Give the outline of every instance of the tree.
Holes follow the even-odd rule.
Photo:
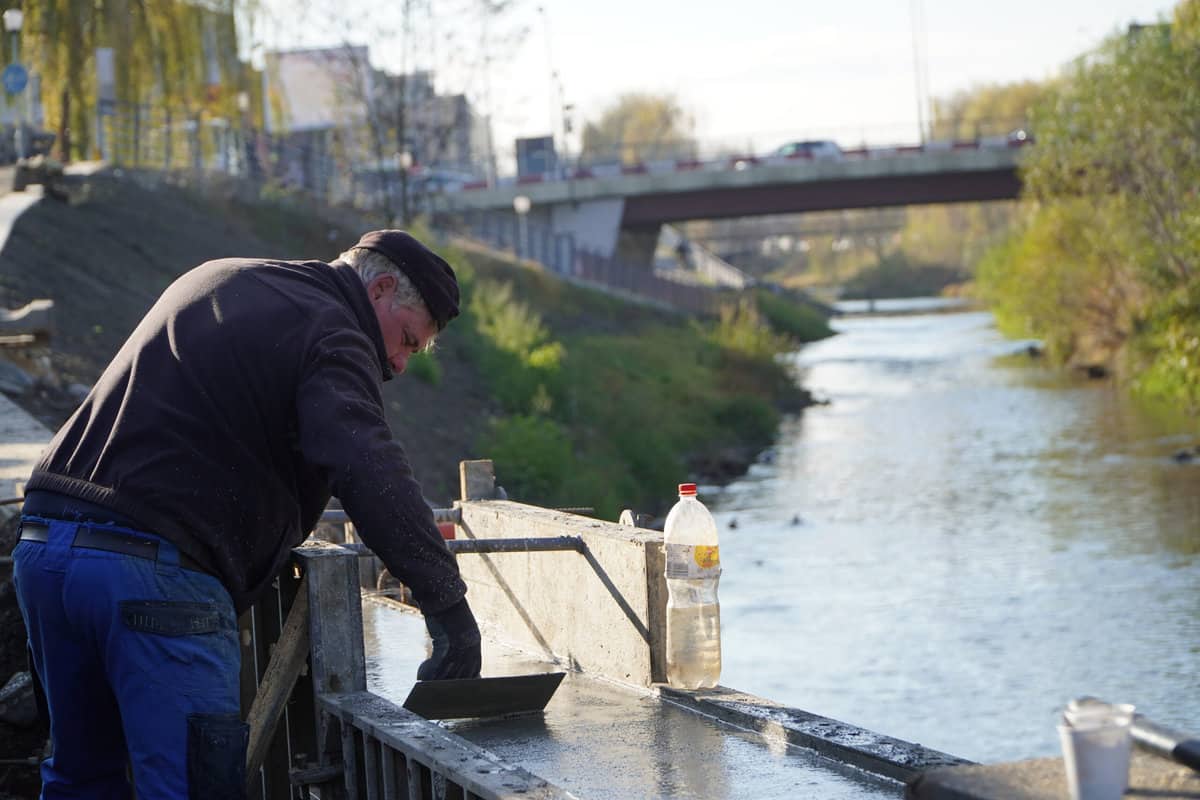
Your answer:
[[[1022,168],[1027,194],[1035,201],[1031,217],[1019,235],[980,277],[989,298],[1003,308],[1009,329],[1049,339],[1064,358],[1080,361],[1114,360],[1126,365],[1136,387],[1200,406],[1200,209],[1200,71],[1200,0],[1187,0],[1176,8],[1173,23],[1132,27],[1076,61],[1033,113],[1037,141]],[[1055,288],[1059,301],[1044,307],[1045,288]]]
[[[90,138],[95,118],[95,49],[111,46],[116,54],[116,85],[118,101],[132,103],[152,102],[162,107],[178,107],[194,114],[205,111],[231,117],[235,112],[237,92],[247,87],[247,75],[237,56],[235,7],[239,0],[207,0],[203,5],[180,0],[45,0],[27,5],[27,18],[22,33],[24,57],[41,77],[41,89],[50,127],[70,127],[75,152],[87,156],[93,147]],[[214,67],[220,73],[219,83],[212,83]]]
[[[960,91],[947,98],[935,98],[932,103],[931,138],[935,140],[958,139],[971,139],[987,136],[1003,136],[1014,130],[1030,128],[1030,114],[1049,88],[1045,83],[1025,81],[1011,84],[987,85]]]
[[[660,158],[690,158],[695,156],[698,147],[692,133],[693,119],[679,104],[675,97],[668,94],[630,93],[623,95],[602,113],[598,121],[586,123],[583,131],[581,160],[601,160],[616,159],[625,164]]]

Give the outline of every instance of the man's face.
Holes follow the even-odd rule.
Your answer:
[[[393,301],[397,282],[394,276],[385,274],[375,277],[367,287],[370,300],[380,325],[390,365],[396,374],[402,374],[411,355],[425,348],[437,332],[436,325],[426,310],[402,306],[394,306]]]

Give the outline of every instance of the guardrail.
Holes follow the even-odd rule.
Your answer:
[[[938,140],[911,144],[843,149],[834,154],[816,154],[804,151],[783,155],[743,153],[725,154],[709,158],[685,158],[603,162],[560,167],[550,172],[504,177],[492,183],[483,180],[448,185],[443,192],[487,190],[491,188],[521,186],[637,175],[646,175],[704,171],[741,171],[763,167],[807,163],[873,160],[940,152],[974,150],[1002,150],[1019,148],[1032,144],[1033,139],[1020,130],[1021,135],[991,136],[957,140]]]

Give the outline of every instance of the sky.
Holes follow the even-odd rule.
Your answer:
[[[514,137],[561,134],[563,101],[572,105],[575,133],[567,147],[576,148],[583,123],[598,116],[624,92],[672,93],[694,121],[694,133],[704,147],[763,152],[795,139],[830,138],[844,146],[917,142],[919,105],[915,63],[921,64],[926,97],[944,97],[975,86],[1051,77],[1066,63],[1134,22],[1152,22],[1169,15],[1175,3],[1164,0],[801,0],[516,0],[512,9],[489,23],[488,47],[479,27],[472,27],[469,0],[410,0],[408,35],[399,19],[387,15],[403,4],[351,0],[310,0],[310,18],[297,28],[294,3],[273,0],[289,12],[260,27],[266,40],[284,47],[334,45],[347,41],[370,44],[374,64],[393,71],[416,67],[433,68],[441,91],[466,91],[480,111],[492,114],[497,151],[511,150]]]

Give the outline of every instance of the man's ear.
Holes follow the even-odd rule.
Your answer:
[[[370,283],[369,290],[370,299],[374,301],[379,299],[388,293],[394,291],[397,283],[395,276],[385,273],[375,277]]]

